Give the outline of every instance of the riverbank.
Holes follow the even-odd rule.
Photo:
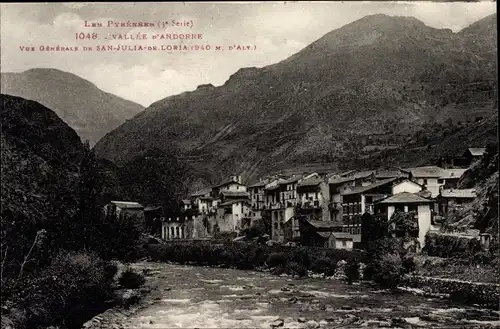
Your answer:
[[[361,251],[353,251],[333,249],[325,249],[306,247],[292,248],[280,246],[270,246],[254,244],[215,244],[208,242],[198,242],[196,243],[173,243],[161,245],[149,245],[148,250],[149,259],[156,262],[180,264],[249,270],[267,271],[274,275],[321,278],[339,279],[349,283],[370,278],[365,276],[363,272],[366,255]],[[404,277],[398,286],[410,288],[425,289],[427,294],[449,296],[452,300],[471,305],[475,304],[494,309],[498,308],[498,301],[500,297],[499,284],[484,284],[454,280],[448,281],[426,276],[419,275],[415,268],[406,268]],[[410,267],[419,265],[410,262]]]
[[[270,328],[281,325],[287,328],[325,328],[338,327],[349,328],[372,327],[414,327],[423,326],[436,328],[465,327],[490,327],[498,325],[499,312],[476,307],[462,306],[439,297],[423,296],[389,290],[379,289],[369,282],[361,282],[348,285],[338,279],[301,278],[282,275],[277,276],[267,272],[198,266],[143,262],[131,265],[138,271],[145,269],[148,274],[145,288],[150,289],[151,293],[129,310],[110,311],[99,316],[89,329],[176,328]]]

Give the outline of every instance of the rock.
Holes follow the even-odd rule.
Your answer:
[[[165,291],[171,291],[171,288],[169,287],[162,289]]]
[[[353,310],[353,308],[349,306],[342,306],[341,309],[344,310]]]
[[[391,321],[392,324],[396,324],[398,325],[405,324],[407,323],[405,319],[401,318],[392,318]]]
[[[261,293],[259,292],[256,293],[257,296],[261,296]]]
[[[295,284],[293,283],[289,283],[286,285],[291,286],[295,286]]]
[[[320,302],[320,300],[316,299],[314,300],[312,300],[311,303],[315,304],[319,304]]]
[[[329,317],[324,319],[325,321],[330,323],[333,322],[338,322],[338,319],[333,317]]]
[[[320,324],[316,321],[315,320],[311,320],[306,323],[306,328],[315,329],[320,328]]]
[[[300,319],[299,317],[297,321],[300,323],[305,323],[307,321],[306,318],[302,317]]]
[[[154,323],[151,319],[149,322],[149,324],[153,324]]]
[[[292,297],[287,300],[292,303],[295,303],[299,300],[295,297]]]
[[[280,327],[284,326],[284,320],[282,319],[279,319],[275,320],[272,324],[271,322],[271,327],[274,328]]]
[[[290,289],[286,287],[282,287],[281,290],[282,291],[286,292],[290,291]]]

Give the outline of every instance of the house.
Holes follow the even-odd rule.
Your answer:
[[[162,226],[161,235],[162,239],[167,241],[176,240],[183,240],[197,238],[199,235],[199,226],[197,222],[200,218],[196,216],[180,216],[176,217],[162,218]]]
[[[482,157],[486,150],[485,148],[468,148],[461,154],[446,154],[441,156],[438,163],[439,166],[445,169],[452,168],[468,168],[474,162],[478,160]]]
[[[464,158],[468,160],[469,165],[476,161],[481,159],[481,158],[484,154],[486,150],[486,148],[468,148],[464,153],[462,156]]]
[[[394,185],[405,179],[402,178],[390,178],[373,183],[372,185],[349,187],[345,188],[341,193],[342,207],[340,211],[343,227],[343,231],[354,235],[355,242],[360,242],[361,236],[361,216],[365,213],[374,214],[374,203],[393,194],[394,190],[402,189],[405,185],[397,186],[394,189]]]
[[[331,220],[329,208],[330,194],[328,180],[322,178],[316,174],[312,174],[300,181],[297,185],[297,215],[301,216],[305,216],[310,219],[327,221]]]
[[[265,208],[266,203],[265,198],[265,193],[264,189],[268,182],[264,181],[260,181],[247,187],[250,194],[251,212],[250,216],[256,219],[262,218],[262,212]]]
[[[160,234],[161,230],[161,218],[163,214],[163,208],[159,206],[150,206],[144,208],[144,218],[147,231],[151,234],[154,235]]]
[[[215,198],[219,198],[220,192],[224,191],[227,192],[247,192],[247,187],[243,184],[242,183],[241,176],[239,175],[237,176],[231,176],[230,179],[223,182],[217,185],[212,187],[211,197]]]
[[[439,194],[440,186],[444,186],[444,181],[439,178],[443,176],[443,168],[435,166],[425,166],[413,168],[402,169],[403,172],[407,172],[409,175],[409,179],[420,185],[424,186],[425,189],[431,192],[431,197],[436,198]]]
[[[425,236],[431,228],[431,205],[433,201],[428,199],[423,198],[416,194],[408,192],[400,192],[402,193],[395,194],[377,202],[375,206],[376,213],[387,214],[387,221],[390,221],[392,216],[396,212],[403,212],[407,213],[412,211],[416,211],[416,221],[418,224],[418,242],[420,243],[420,247],[423,247],[425,243]]]
[[[271,226],[271,238],[273,241],[284,242],[285,238],[283,224],[291,219],[295,215],[294,206],[295,202],[292,203],[290,199],[284,200],[285,194],[288,198],[289,194],[282,193],[286,190],[287,180],[281,178],[277,178],[265,186],[264,190],[265,200],[266,201],[264,210],[267,217],[270,218]]]
[[[209,210],[212,206],[212,202],[215,198],[211,197],[211,193],[212,189],[210,188],[205,188],[194,193],[190,195],[191,199],[192,207],[193,209],[197,209],[198,213],[205,213],[209,211]]]
[[[182,211],[186,211],[192,209],[192,205],[191,200],[187,199],[183,199],[185,200],[181,200],[180,205],[181,203],[181,209]]]
[[[460,179],[467,170],[468,169],[443,169],[441,175],[438,179],[438,184],[443,188],[447,189],[454,188],[458,188],[458,183]]]
[[[470,203],[476,198],[476,189],[442,189],[438,197],[439,211],[440,216],[450,216],[451,212],[458,208]]]
[[[125,201],[112,201],[104,207],[104,212],[106,216],[111,216],[115,217],[120,220],[128,218],[134,218],[139,225],[144,225],[145,221],[144,216],[144,206],[137,202]]]
[[[330,216],[331,220],[334,220],[340,222],[342,221],[342,203],[343,205],[342,193],[348,189],[358,186],[366,186],[370,185],[376,181],[376,177],[375,177],[373,172],[368,173],[370,174],[364,175],[360,174],[354,175],[354,172],[350,172],[349,174],[331,175],[328,179],[329,188],[330,196],[330,202],[329,206]]]
[[[309,219],[302,217],[299,219],[300,231],[300,240],[302,245],[307,246],[313,246],[326,248],[347,249],[353,249],[353,237],[351,234],[335,231],[338,227],[337,223],[330,221],[321,221]]]
[[[250,201],[246,198],[244,199],[237,199],[229,200],[218,205],[214,226],[218,227],[217,228],[216,232],[239,232],[245,228],[249,227],[251,223],[251,219],[249,215],[250,209]]]

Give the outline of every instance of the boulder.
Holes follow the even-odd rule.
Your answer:
[[[284,325],[284,320],[282,319],[278,319],[276,320],[271,323],[271,327],[274,328],[283,327]]]

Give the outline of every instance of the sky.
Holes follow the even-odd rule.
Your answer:
[[[222,85],[234,72],[243,67],[261,67],[276,63],[299,51],[328,32],[368,15],[381,13],[393,16],[412,16],[435,28],[448,28],[457,32],[478,20],[496,12],[496,2],[362,2],[313,2],[181,3],[61,3],[1,4],[1,72],[20,72],[33,68],[54,68],[75,74],[90,81],[101,89],[145,106],[168,96],[195,89],[202,84]],[[157,46],[157,51],[97,51],[97,45],[142,45]],[[161,45],[185,45],[189,47],[197,45],[211,45],[211,50],[167,51],[161,49]],[[153,36],[168,35],[201,34],[201,40],[152,40]],[[155,27],[107,27],[109,21],[118,22],[153,22]],[[79,47],[79,51],[57,52],[40,51],[40,46],[54,46]],[[120,35],[138,35],[146,35],[147,40],[112,40]],[[98,39],[77,39],[76,35],[81,33],[85,35],[95,33]],[[249,50],[230,50],[230,46],[250,46]],[[88,24],[101,23],[103,27],[85,27],[85,20]],[[187,22],[188,26],[172,26],[172,22]],[[20,47],[36,47],[34,52],[24,51]],[[84,47],[92,47],[92,51],[82,51]],[[214,46],[222,46],[223,50],[216,51]]]

